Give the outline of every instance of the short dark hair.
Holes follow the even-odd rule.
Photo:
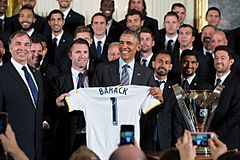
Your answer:
[[[115,4],[114,0],[107,0],[109,1],[111,1],[113,5],[114,7],[115,5]],[[102,6],[104,1],[106,1],[106,0],[101,0],[100,5],[101,6]]]
[[[166,17],[170,16],[174,16],[178,19],[176,20],[179,20],[179,17],[176,12],[170,11],[168,12],[167,13],[164,17],[164,22],[166,18]]]
[[[216,11],[219,13],[219,17],[221,17],[221,11],[216,7],[212,7],[208,8],[208,9],[206,13],[206,18],[209,12],[209,11],[213,11],[211,10]]]
[[[234,59],[234,55],[232,50],[228,47],[223,45],[219,45],[221,46],[217,46],[214,51],[214,55],[215,55],[217,51],[226,51],[227,52],[230,59]]]
[[[171,7],[171,11],[173,11],[175,7],[177,7],[184,8],[185,12],[186,10],[185,6],[181,3],[173,3]]]
[[[44,48],[42,42],[42,40],[38,37],[31,37],[31,42],[32,44],[36,44],[40,43],[43,50]]]
[[[35,14],[32,6],[28,4],[23,6],[22,6],[20,10],[21,13],[21,11],[26,9],[27,10],[31,10],[35,18]]]
[[[51,11],[47,17],[48,20],[50,20],[52,15],[55,14],[60,14],[63,20],[64,20],[64,14],[62,13],[63,12],[58,9],[55,9]]]
[[[140,33],[149,33],[154,40],[154,35],[152,31],[152,30],[147,27],[142,27]]]
[[[127,17],[130,16],[135,15],[136,14],[140,16],[140,19],[141,21],[144,20],[144,16],[143,16],[142,12],[139,11],[135,9],[131,9],[133,10],[128,10],[130,11],[126,14],[125,18],[127,21]]]
[[[93,24],[93,20],[96,16],[100,16],[104,17],[106,23],[107,25],[107,18],[106,17],[103,13],[99,12],[97,13],[96,13],[92,16],[91,20],[91,24]]]
[[[202,28],[202,32],[205,28],[210,27],[214,28],[214,30],[217,30],[217,27],[213,25],[209,24],[207,25],[206,25]]]
[[[179,27],[178,32],[179,34],[179,30],[182,28],[191,28],[192,30],[192,36],[195,36],[195,31],[192,25],[188,24],[183,24]]]
[[[189,56],[195,56],[197,60],[198,63],[199,61],[198,54],[195,50],[185,49],[184,51],[183,49],[181,56],[180,57],[180,61],[182,61],[184,57]]]
[[[128,29],[124,31],[121,35],[126,34],[128,34],[133,35],[137,40],[139,44],[140,42],[140,35],[135,31]]]
[[[161,50],[157,52],[158,53],[154,55],[154,59],[156,62],[156,57],[159,55],[166,55],[170,56],[171,60],[171,64],[172,62],[172,55],[169,51],[163,50]]]
[[[70,43],[68,49],[69,47],[68,51],[71,52],[71,50],[74,44],[80,44],[87,45],[89,51],[89,43],[84,39],[80,38],[78,39],[77,39],[73,41]]]
[[[147,8],[145,0],[142,0],[144,9],[141,11],[144,16],[148,15],[147,14],[146,10]],[[128,13],[131,9],[130,8],[131,0],[129,0],[128,5]]]

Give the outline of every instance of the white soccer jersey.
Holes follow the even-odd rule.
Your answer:
[[[130,124],[135,126],[135,139],[139,145],[140,136],[139,123],[141,112],[145,113],[161,103],[150,95],[149,96],[149,91],[150,87],[144,86],[128,85],[130,86],[96,87],[98,88],[81,88],[77,90],[73,90],[70,92],[70,96],[66,97],[66,101],[68,105],[70,112],[75,110],[79,110],[83,111],[85,116],[86,122],[86,126],[87,146],[97,154],[102,160],[107,160],[112,152],[117,148],[120,141],[120,126],[123,124]]]

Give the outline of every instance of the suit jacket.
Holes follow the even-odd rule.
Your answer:
[[[31,96],[26,85],[21,77],[11,62],[7,62],[4,66],[0,68],[0,73],[1,77],[0,82],[1,87],[0,92],[0,110],[8,113],[8,119],[10,124],[11,124],[16,136],[17,141],[21,148],[27,155],[30,159],[34,159],[41,160],[42,140],[42,123],[43,101],[43,91],[42,87],[43,87],[41,76],[38,71],[31,71],[34,77],[38,87],[39,93],[38,101],[35,108],[34,104],[33,104]]]
[[[77,27],[83,25],[85,25],[85,17],[82,15],[76,12],[71,9],[70,10],[65,20],[65,23],[63,29],[64,27],[64,31],[72,35],[74,35],[74,32]]]
[[[57,47],[54,49],[52,45],[53,44],[49,42],[49,49],[47,55],[47,59],[50,64],[54,65],[60,69],[61,69],[61,64],[60,62],[62,57],[63,57],[67,56],[68,52],[68,48],[69,44],[73,41],[73,36],[69,34],[64,32]],[[51,37],[50,39],[52,39]]]
[[[72,148],[74,147],[74,143],[76,140],[76,132],[78,128],[81,130],[85,127],[85,120],[83,112],[81,111],[68,112],[67,110],[67,106],[64,107],[58,110],[54,113],[57,113],[57,117],[55,117],[57,122],[55,127],[56,131],[55,138],[55,145],[56,151],[55,156],[58,156],[54,158],[59,159],[69,159],[69,158],[72,153],[76,148]],[[55,77],[52,84],[51,96],[54,100],[60,95],[63,93],[66,93],[74,89],[73,81],[71,72],[65,72]],[[91,81],[92,75],[88,73],[88,80]]]
[[[35,15],[36,20],[34,24],[34,29],[41,34],[45,36],[48,36],[50,32],[50,28],[49,27],[46,19],[36,14]],[[21,26],[18,20],[19,14],[18,14],[16,15],[15,15],[9,18],[6,22],[5,27],[5,31],[10,33],[11,34],[17,31],[21,30]]]
[[[117,21],[113,19],[112,20],[112,24],[110,28],[107,36],[113,40],[113,42],[118,42],[121,35],[123,31],[121,27]]]
[[[143,150],[152,151],[160,150],[164,150],[171,147],[173,142],[172,141],[172,131],[175,129],[171,127],[173,122],[172,120],[174,115],[175,107],[178,107],[176,99],[172,89],[172,83],[168,81],[165,84],[163,92],[164,102],[164,103],[160,105],[160,107],[155,108],[148,113],[144,118],[145,118],[145,122],[144,127],[142,130],[142,134],[141,141],[140,145]],[[156,126],[157,128],[157,134],[158,140],[157,144],[154,144],[153,137]],[[157,145],[157,147],[155,146],[153,145]]]
[[[93,40],[92,44],[90,46],[90,57],[91,65],[92,63],[94,69],[96,68],[97,64],[102,63],[100,62],[108,61],[107,54],[108,56],[108,47],[111,42],[113,42],[112,39],[111,39],[107,36],[104,45],[103,43],[102,53],[100,58],[97,57],[97,53],[96,48],[98,47],[96,47],[94,39]]]
[[[239,84],[240,80],[235,74],[236,73],[231,72],[227,77],[223,83],[225,87],[221,94],[219,101],[213,120],[211,124],[211,130],[216,132],[216,133],[219,137],[221,141],[227,145],[228,149],[231,149],[240,148],[240,122],[240,82]],[[211,84],[214,84],[214,80],[213,83]]]
[[[155,41],[159,40],[158,27],[158,21],[156,19],[146,16],[144,16],[144,23],[143,27],[146,27],[152,30],[154,36],[154,40],[157,40]],[[124,19],[119,22],[119,23],[123,31],[127,29],[126,24],[126,19]]]
[[[153,70],[154,70],[152,65],[152,61],[156,60],[155,59],[156,54],[155,56],[154,52],[147,67]],[[141,61],[141,54],[142,53],[138,52],[137,53],[135,56],[135,60],[140,63]]]
[[[100,63],[97,67],[92,80],[91,86],[96,87],[103,87],[119,85],[121,82],[120,83],[119,66],[119,59],[109,62],[106,62]],[[132,79],[131,84],[134,85],[135,85],[156,86],[153,75],[152,71],[150,69],[143,66],[137,62],[135,62],[134,67]]]

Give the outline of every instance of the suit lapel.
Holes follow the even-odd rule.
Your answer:
[[[134,67],[132,79],[131,84],[139,84],[139,83],[141,80],[141,75],[142,77],[141,73],[142,73],[139,66],[140,64],[136,62],[135,61]]]
[[[119,60],[115,60],[115,62],[114,60],[112,64],[111,62],[109,69],[108,67],[108,71],[110,74],[109,78],[110,76],[112,83],[113,84],[120,84],[121,82],[120,81],[119,66]]]
[[[58,53],[61,53],[63,46],[64,48],[67,44],[66,43],[65,33],[64,32],[61,38],[57,47],[56,48],[55,54],[55,58],[62,56]]]
[[[33,104],[31,96],[27,87],[27,86],[24,81],[15,68],[11,62],[10,62],[6,64],[6,68],[7,68],[9,72],[12,76],[17,82],[19,85],[19,87],[21,87],[24,93],[25,94],[27,95],[29,100],[30,100]]]
[[[72,74],[70,71],[69,74],[68,72],[65,80],[66,88],[66,92],[68,92],[72,90],[73,89],[74,89],[73,81]]]

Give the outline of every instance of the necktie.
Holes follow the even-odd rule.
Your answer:
[[[147,66],[147,60],[146,59],[142,59],[142,66],[143,64],[146,68]]]
[[[83,75],[84,74],[80,73],[79,72],[78,77],[77,89],[80,88],[84,88]]]
[[[129,85],[129,75],[127,71],[127,68],[129,68],[129,65],[125,64],[122,68],[121,84],[124,85]]]
[[[24,70],[25,77],[27,81],[29,87],[31,91],[31,93],[35,102],[35,104],[38,100],[38,92],[37,87],[36,87],[32,78],[29,72],[28,72],[26,67],[24,65],[22,68],[23,72]]]
[[[97,57],[100,58],[101,57],[102,47],[101,45],[102,41],[98,41],[97,44]]]
[[[214,88],[218,86],[221,82],[221,79],[219,78],[216,79],[216,83],[214,87]]]
[[[167,44],[167,48],[165,49],[169,52],[172,52],[172,46],[173,40],[169,40]]]
[[[161,81],[156,80],[157,86],[160,87],[162,83],[163,84],[166,83],[163,79],[162,81],[160,80]]]
[[[184,91],[187,91],[189,86],[189,84],[187,80],[188,79],[185,79],[182,84],[182,87]]]
[[[54,50],[57,46],[57,41],[58,39],[56,37],[52,39],[52,43]]]

